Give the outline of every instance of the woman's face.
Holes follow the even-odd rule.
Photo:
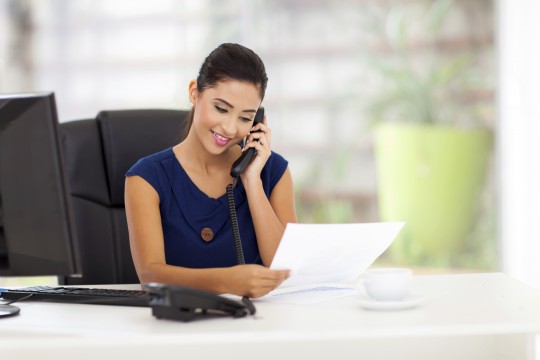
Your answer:
[[[249,132],[253,125],[254,118],[261,101],[258,87],[250,83],[236,80],[219,81],[215,86],[206,89],[201,93],[197,92],[195,82],[190,83],[190,99],[195,107],[192,129],[204,147],[212,154],[221,154],[242,140]]]

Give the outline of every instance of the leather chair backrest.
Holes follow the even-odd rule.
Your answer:
[[[62,284],[114,284],[138,282],[130,251],[124,203],[124,187],[125,173],[138,159],[172,146],[181,141],[187,119],[188,112],[181,110],[118,110],[100,112],[95,119],[81,120],[61,123],[64,157],[71,190],[71,196],[83,273],[81,278],[72,277],[59,279]]]

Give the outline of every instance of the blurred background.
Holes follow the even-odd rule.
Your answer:
[[[222,42],[238,42],[256,51],[266,64],[269,82],[264,104],[273,133],[273,149],[288,158],[295,183],[299,221],[320,223],[406,221],[407,225],[388,251],[377,261],[378,265],[411,266],[419,273],[447,272],[506,271],[530,283],[538,282],[540,272],[533,255],[539,235],[533,217],[540,212],[532,204],[540,171],[531,171],[535,144],[530,123],[540,120],[533,95],[540,72],[532,68],[540,53],[533,35],[539,29],[529,14],[540,8],[531,0],[521,7],[503,0],[109,0],[0,0],[0,92],[55,91],[60,122],[93,117],[101,110],[140,108],[188,108],[187,85],[197,74],[204,57]]]

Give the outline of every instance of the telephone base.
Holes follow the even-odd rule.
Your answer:
[[[149,283],[144,285],[145,290],[149,292],[149,304],[152,309],[152,315],[159,319],[166,319],[177,320],[187,322],[199,318],[205,318],[229,316],[236,318],[244,317],[249,314],[248,308],[242,303],[215,294],[200,290],[173,285],[153,283]]]

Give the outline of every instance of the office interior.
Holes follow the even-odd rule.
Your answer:
[[[540,286],[540,265],[535,261],[540,235],[536,220],[540,211],[536,201],[540,174],[535,156],[539,146],[535,138],[540,109],[536,96],[540,72],[540,46],[534,37],[540,29],[534,17],[540,6],[532,0],[518,3],[504,0],[408,1],[393,0],[319,1],[188,1],[160,0],[146,1],[108,0],[1,0],[0,5],[0,93],[54,91],[61,122],[94,117],[101,110],[154,108],[188,109],[187,84],[195,76],[203,56],[222,42],[237,42],[254,49],[265,62],[270,81],[264,102],[273,132],[273,149],[288,158],[294,179],[299,220],[308,223],[378,222],[392,219],[383,213],[381,175],[378,168],[377,129],[387,124],[404,124],[467,130],[481,129],[491,136],[477,187],[469,194],[464,229],[452,238],[441,235],[453,215],[445,213],[445,196],[430,210],[440,209],[439,230],[427,234],[429,251],[414,251],[415,237],[397,240],[414,244],[400,247],[381,257],[374,265],[410,266],[418,273],[505,272],[533,286]],[[471,176],[457,171],[448,176],[447,192],[453,194],[452,183]],[[0,278],[0,284],[24,284],[36,279]],[[410,171],[422,173],[432,171],[421,164]],[[441,237],[456,244],[432,245]],[[424,101],[423,108],[414,103],[415,98]],[[395,178],[395,184],[406,182],[401,178]],[[432,117],[420,115],[428,109]]]

